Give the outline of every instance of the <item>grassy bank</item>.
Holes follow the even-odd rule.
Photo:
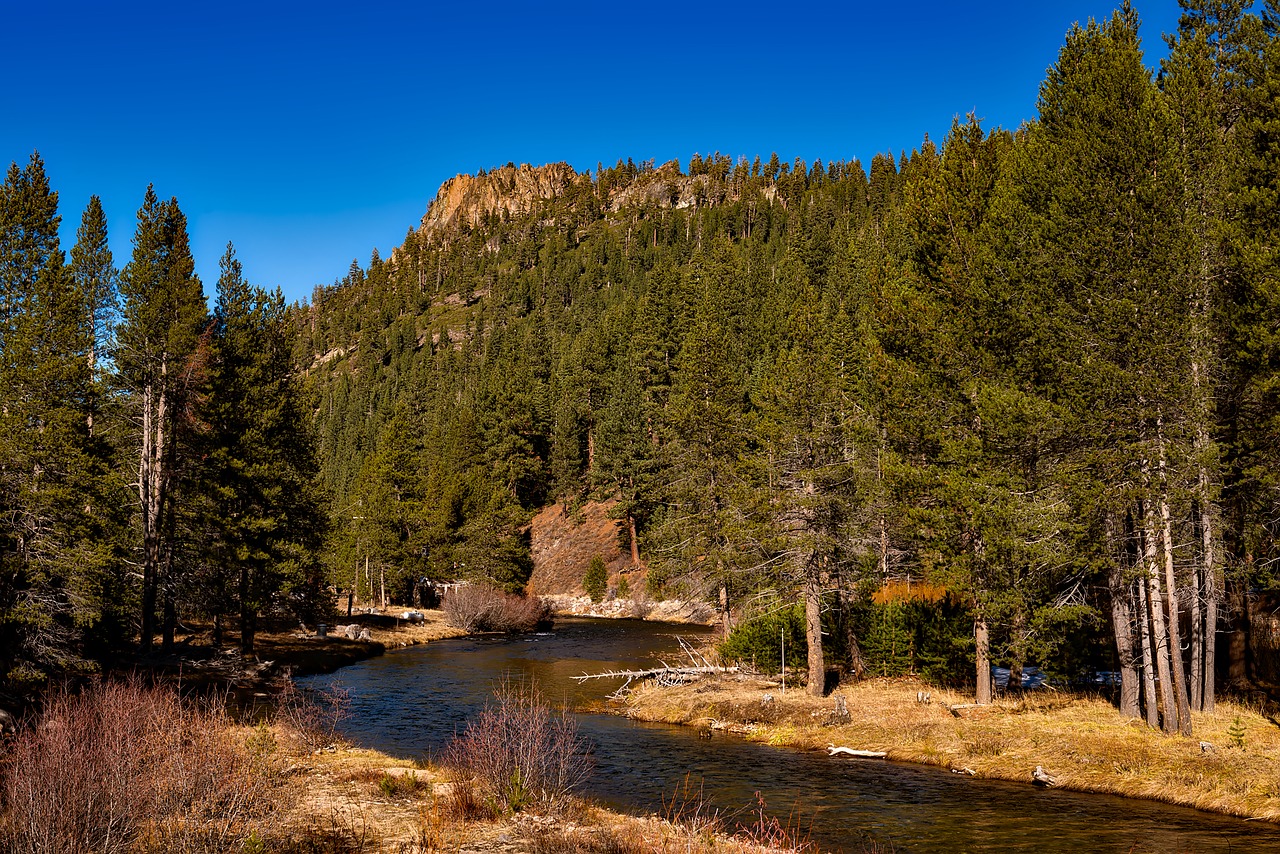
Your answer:
[[[0,746],[0,853],[17,854],[57,851],[61,854],[344,854],[466,852],[474,854],[677,854],[738,854],[806,850],[787,830],[765,816],[746,828],[730,827],[692,792],[674,793],[668,817],[630,817],[593,806],[562,786],[549,799],[546,772],[588,761],[546,725],[563,718],[535,704],[521,691],[499,699],[446,755],[446,766],[425,766],[337,742],[333,706],[296,693],[287,694],[270,718],[251,724],[234,720],[225,706],[180,699],[174,691],[133,680],[104,684],[50,698],[42,717]],[[540,716],[546,740],[488,739],[509,726],[537,729]],[[517,762],[520,772],[492,774],[504,762]],[[542,747],[531,757],[524,748],[531,742]]]
[[[1193,738],[1163,735],[1137,720],[1123,718],[1104,700],[1047,691],[999,701],[987,707],[950,709],[972,702],[972,697],[932,688],[912,679],[875,680],[844,686],[825,698],[812,698],[796,687],[781,693],[777,682],[725,677],[677,687],[662,687],[647,682],[626,700],[625,714],[641,720],[683,724],[734,733],[753,740],[803,749],[824,749],[829,745],[886,752],[888,759],[929,764],[978,777],[1030,782],[1033,770],[1039,765],[1064,788],[1162,801],[1248,818],[1280,821],[1280,726],[1256,710],[1224,701],[1213,715],[1195,715]],[[929,692],[928,702],[920,702],[920,692]],[[864,761],[835,756],[831,761]]]

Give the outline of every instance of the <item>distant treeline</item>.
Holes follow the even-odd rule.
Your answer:
[[[862,164],[696,157],[669,192],[620,194],[674,172],[627,162],[586,175],[524,216],[496,211],[447,231],[412,231],[391,259],[374,258],[292,311],[299,363],[315,396],[320,472],[332,500],[331,577],[371,595],[367,558],[402,597],[422,578],[482,577],[518,589],[530,573],[527,520],[545,503],[611,496],[654,595],[704,596],[737,621],[803,601],[811,674],[824,667],[822,625],[867,626],[866,599],[889,581],[929,581],[970,612],[974,631],[952,639],[958,658],[976,665],[979,698],[990,695],[989,664],[1035,664],[1060,677],[1100,668],[1120,671],[1122,710],[1168,728],[1189,728],[1189,709],[1212,708],[1218,680],[1263,680],[1249,604],[1274,586],[1280,453],[1277,423],[1280,305],[1275,248],[1280,219],[1280,49],[1274,3],[1188,2],[1158,75],[1145,68],[1133,9],[1071,31],[1039,94],[1039,119],[1013,132],[957,120],[944,143]],[[860,668],[859,641],[850,627],[838,644],[842,666]]]

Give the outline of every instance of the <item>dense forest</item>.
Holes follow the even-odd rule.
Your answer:
[[[615,498],[623,535],[648,570],[649,595],[705,597],[740,625],[755,618],[796,625],[816,673],[827,663],[882,672],[929,668],[949,679],[977,677],[979,699],[990,696],[989,664],[1038,665],[1061,678],[1118,670],[1121,709],[1172,729],[1189,727],[1189,709],[1212,708],[1219,674],[1237,683],[1268,678],[1250,617],[1274,584],[1276,300],[1273,267],[1280,46],[1271,5],[1257,17],[1241,2],[1189,3],[1157,76],[1145,68],[1134,11],[1072,30],[1040,91],[1038,120],[1012,132],[957,120],[944,142],[858,164],[694,156],[688,165],[621,162],[586,174],[509,165],[450,185],[390,259],[374,258],[294,310],[300,364],[316,397],[321,474],[334,502],[330,559],[338,583],[369,583],[350,569],[370,554],[402,596],[421,578],[481,577],[517,589],[529,573],[526,521],[545,503]],[[882,595],[892,585],[932,591],[930,600]]]
[[[270,608],[315,615],[327,584],[409,602],[422,580],[480,579],[517,591],[530,576],[529,519],[547,503],[610,499],[649,596],[703,599],[719,608],[733,650],[763,666],[780,631],[807,650],[811,690],[821,692],[825,667],[968,683],[989,700],[992,663],[1071,681],[1114,670],[1121,712],[1187,733],[1192,710],[1211,710],[1221,680],[1239,687],[1277,682],[1267,612],[1275,577],[1280,295],[1273,256],[1280,219],[1280,13],[1273,1],[1180,0],[1184,13],[1157,75],[1145,66],[1134,10],[1072,30],[1040,90],[1037,120],[1013,131],[957,119],[946,138],[869,164],[695,155],[687,165],[622,162],[581,175],[565,165],[505,167],[454,179],[390,258],[374,257],[298,306],[249,285],[229,246],[211,315],[194,274],[181,210],[147,192],[129,261],[116,275],[99,206],[91,201],[68,262],[58,246],[56,201],[38,157],[10,169],[0,199],[0,672],[13,685],[83,666],[105,645],[171,643],[175,624],[188,614],[247,626]]]
[[[194,271],[185,218],[175,200],[163,201],[149,187],[137,217],[132,256],[122,269],[115,268],[99,198],[89,200],[68,259],[59,245],[57,201],[38,153],[23,167],[11,164],[0,192],[0,631],[0,684],[17,695],[39,688],[48,678],[88,673],[135,642],[142,652],[172,649],[180,619],[210,618],[217,636],[224,616],[236,615],[242,650],[252,652],[256,617],[287,598],[297,613],[314,613],[323,587],[317,552],[325,529],[309,421],[291,359],[291,336],[283,298],[248,285],[230,245],[223,259],[212,313]]]

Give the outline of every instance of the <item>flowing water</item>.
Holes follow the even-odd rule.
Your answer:
[[[593,743],[594,772],[588,794],[609,805],[634,812],[663,812],[663,803],[687,780],[725,814],[753,806],[759,791],[772,814],[784,820],[794,813],[823,850],[861,851],[866,839],[897,852],[937,851],[1280,852],[1280,827],[1142,801],[1035,788],[1028,784],[962,778],[933,767],[843,758],[753,744],[729,735],[704,738],[693,728],[639,723],[611,715],[579,714],[580,732]],[[335,674],[298,680],[308,686],[338,685],[350,691],[352,713],[344,728],[352,742],[410,759],[434,756],[489,699],[493,685],[505,676],[533,677],[546,695],[572,707],[599,700],[619,683],[607,680],[576,683],[570,677],[612,669],[654,666],[661,658],[674,663],[683,659],[675,635],[693,638],[705,629],[630,621],[561,619],[554,632],[530,636],[453,639],[397,651],[344,668]]]

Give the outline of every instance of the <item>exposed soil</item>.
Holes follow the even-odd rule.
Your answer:
[[[598,555],[604,560],[609,574],[609,587],[616,588],[620,577],[625,577],[631,590],[644,591],[647,578],[647,568],[631,564],[629,551],[624,552],[620,544],[621,522],[609,516],[616,504],[613,500],[604,502],[587,502],[574,512],[562,504],[550,505],[537,514],[531,522],[531,553],[534,569],[526,590],[535,595],[567,594],[577,596],[586,594],[581,583],[593,558]]]

